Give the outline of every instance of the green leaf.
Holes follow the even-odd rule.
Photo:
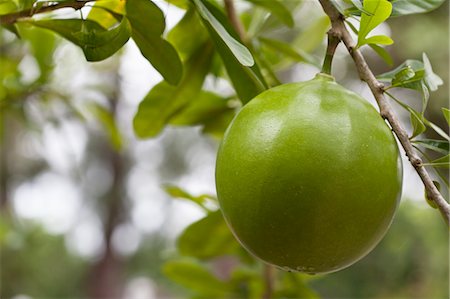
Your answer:
[[[429,12],[436,9],[442,5],[446,0],[391,0],[392,6],[393,6],[392,11],[392,16],[399,16],[413,14],[424,13]]]
[[[375,28],[387,19],[388,19],[391,13],[392,9],[392,5],[389,1],[385,0],[365,0],[363,3],[364,10],[370,14],[362,13],[359,32],[358,35],[358,40],[357,47],[362,46],[368,34]]]
[[[383,35],[376,35],[378,36],[373,36],[366,39],[364,41],[365,44],[373,44],[390,45],[394,43],[394,42],[390,37]]]
[[[450,110],[446,108],[441,108],[442,111],[445,118],[447,122],[447,124],[449,124],[450,126]]]
[[[447,155],[445,156],[432,161],[431,163],[426,163],[426,165],[430,165],[434,167],[445,168],[449,168],[450,166],[450,155]]]
[[[239,249],[240,246],[235,239],[222,216],[221,211],[216,211],[209,214],[205,217],[187,227],[178,238],[177,242],[177,246],[181,254],[202,259],[209,259],[223,255],[232,253]]]
[[[218,201],[213,196],[205,194],[203,194],[199,196],[194,196],[190,194],[184,190],[179,187],[172,185],[165,185],[164,188],[167,194],[174,198],[179,198],[188,200],[193,202],[199,206],[207,212],[210,212],[209,208],[206,207],[206,203],[209,201]]]
[[[119,50],[129,40],[131,33],[131,28],[127,18],[124,17],[118,26],[110,30],[99,32],[94,31],[80,32],[74,34],[81,42],[81,47],[88,61],[101,61],[111,56]]]
[[[204,45],[204,42],[209,38],[208,33],[206,29],[203,25],[201,20],[196,12],[194,7],[192,6],[188,9],[183,17],[171,31],[167,34],[167,39],[177,50],[182,60],[184,60],[188,57],[192,55],[200,46]]]
[[[193,291],[200,293],[205,296],[207,295],[211,298],[219,297],[232,292],[230,285],[221,281],[212,274],[210,270],[205,267],[204,265],[189,259],[181,259],[179,260],[173,260],[165,263],[162,270],[165,275],[175,282]]]
[[[4,24],[6,25],[2,25],[5,29],[12,33],[19,39],[21,38],[21,36],[18,30],[17,25],[18,24]]]
[[[137,136],[141,138],[153,137],[159,134],[172,117],[197,97],[203,84],[205,77],[209,70],[211,64],[213,51],[211,43],[207,42],[194,53],[185,63],[185,73],[179,85],[173,86],[164,81],[154,86],[139,105],[138,111],[134,118],[134,130]]]
[[[374,44],[369,44],[370,47],[385,61],[388,65],[392,66],[393,64],[393,60],[391,56],[384,48]]]
[[[422,82],[424,79],[424,73],[425,75],[424,67],[422,62],[417,60],[407,60],[399,66],[393,70],[383,74],[377,76],[378,80],[391,83],[392,87],[400,87],[407,88],[423,92],[423,87]],[[410,74],[412,70],[414,73],[413,77],[401,75],[403,74]],[[405,78],[405,80],[401,80],[401,78]]]
[[[426,148],[442,154],[448,154],[449,152],[449,141],[442,140],[428,139],[422,139],[420,140],[415,140],[411,141]]]
[[[204,0],[193,0],[197,8],[199,13],[211,26],[237,59],[243,66],[249,66],[249,67],[254,65],[254,60],[252,55],[249,50],[229,33],[218,19],[209,11],[208,7],[203,4]]]
[[[424,119],[422,115],[408,106],[407,107],[408,111],[410,112],[410,116],[411,124],[413,131],[411,136],[410,139],[421,134],[422,133],[426,130],[426,127],[424,123]]]
[[[261,37],[259,39],[262,43],[268,47],[285,55],[296,61],[301,62],[306,62],[310,64],[315,66],[320,67],[320,62],[311,55],[299,49],[299,50],[294,49],[290,44],[278,40]]]
[[[393,79],[392,80],[392,85],[401,85],[402,83],[411,79],[414,78],[415,74],[416,74],[414,70],[409,66],[407,66],[395,74]]]
[[[194,102],[193,101],[184,109],[171,118],[170,123],[174,125],[203,125],[219,118],[222,114],[230,112],[234,115],[235,107],[234,103],[229,99],[208,91],[201,91]]]
[[[87,19],[91,20],[98,23],[103,27],[107,29],[111,27],[121,19],[120,15],[121,16],[125,14],[125,0],[97,0],[92,7],[88,15]]]
[[[284,4],[277,0],[266,1],[268,0],[246,0],[254,4],[264,8],[271,12],[274,15],[282,22],[289,27],[293,28],[294,24],[294,20],[291,13],[289,9],[283,5]]]
[[[123,138],[118,127],[114,118],[109,110],[102,106],[98,104],[90,104],[90,110],[103,126],[108,134],[111,143],[115,150],[120,151],[122,147],[123,143]]]
[[[207,91],[200,91],[195,100],[190,102],[185,108],[181,110],[171,118],[169,123],[172,125],[181,126],[188,126],[203,125],[203,133],[212,135],[219,138],[223,137],[223,134],[235,115],[237,106],[239,107],[240,102],[235,99],[224,98],[214,93]]]
[[[182,75],[182,63],[176,51],[171,44],[160,37],[165,28],[165,20],[162,12],[157,5],[148,0],[128,0],[126,3],[126,14],[131,24],[132,30],[132,37],[139,48],[142,54],[164,78],[170,84],[175,85],[180,82]]]
[[[336,0],[330,0],[330,1],[335,8],[343,15],[346,15],[346,9],[349,7],[343,3],[342,2],[344,1]]]
[[[241,64],[209,22],[204,19],[202,19],[212,39],[226,69],[228,75],[233,86],[242,102],[246,103],[254,97],[266,89],[267,89],[267,85],[260,72],[258,65],[256,63],[251,67],[247,67]],[[207,7],[210,14],[216,18],[235,39],[238,39],[237,35],[228,22],[226,16],[217,8],[206,1],[202,0],[205,7]]]
[[[64,19],[42,20],[38,20],[26,19],[21,21],[21,22],[30,24],[34,26],[51,30],[56,33],[77,45],[81,45],[82,44],[79,37],[74,34],[81,32],[84,26],[84,30],[89,31],[105,32],[106,30],[101,26],[97,23],[90,20],[72,19]]]
[[[443,80],[437,75],[433,72],[431,64],[426,54],[424,53],[422,54],[424,69],[424,79],[425,83],[430,90],[431,91],[435,91],[439,88],[437,87],[443,84]]]
[[[438,134],[446,140],[449,140],[450,142],[450,136],[443,130],[438,126],[431,122],[425,119],[424,120],[425,124],[431,128]]]
[[[165,1],[173,5],[174,5],[179,8],[183,9],[187,9],[189,6],[189,0],[167,0]]]
[[[128,40],[130,36],[130,25],[127,19],[123,18],[120,25],[110,30],[105,29],[97,23],[90,20],[72,19],[38,20],[24,20],[23,22],[29,23],[34,26],[52,30],[80,47],[81,47],[88,61],[98,61],[103,60],[109,57],[119,50]]]
[[[16,12],[19,8],[14,0],[1,0],[0,3],[0,15],[5,15],[14,12]],[[2,26],[4,26],[3,23]]]

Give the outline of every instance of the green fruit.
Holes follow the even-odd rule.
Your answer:
[[[361,97],[337,84],[331,76],[318,74],[315,79],[307,82],[282,85],[263,92],[243,107],[226,132],[218,153],[216,169],[216,185],[219,202],[226,221],[241,244],[251,253],[262,260],[285,270],[312,273],[333,272],[353,264],[371,251],[385,234],[392,220],[400,198],[402,183],[402,167],[396,142],[389,128],[374,108]]]

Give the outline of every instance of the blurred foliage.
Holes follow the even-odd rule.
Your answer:
[[[50,235],[38,226],[26,224],[21,225],[3,218],[1,224],[2,235],[0,239],[1,251],[1,263],[0,280],[1,290],[0,297],[9,298],[19,294],[24,294],[34,297],[41,297],[45,292],[45,297],[51,298],[78,297],[86,296],[85,290],[79,287],[84,283],[88,269],[86,261],[67,251],[63,237],[55,235]]]
[[[449,256],[448,232],[439,219],[432,210],[405,200],[400,206],[396,217],[387,235],[372,253],[353,266],[336,273],[315,276],[277,271],[273,298],[317,298],[317,293],[322,298],[448,298]],[[264,291],[264,265],[247,254],[236,242],[226,228],[220,213],[213,212],[209,215],[188,227],[182,235],[182,239],[193,238],[189,241],[178,241],[179,252],[164,253],[170,244],[161,237],[153,237],[148,239],[127,262],[126,277],[146,276],[157,282],[161,297],[223,298],[260,298]],[[50,235],[37,226],[28,224],[8,223],[2,221],[1,231],[2,269],[0,275],[2,288],[0,297],[9,298],[20,293],[38,297],[59,298],[86,297],[86,292],[79,286],[84,284],[90,265],[84,260],[69,253],[64,244],[64,236]],[[211,241],[215,244],[230,242],[228,246],[212,248]],[[197,250],[182,249],[186,243],[191,243]],[[220,226],[224,228],[222,235],[216,232]],[[206,221],[210,222],[208,227],[198,225]],[[182,287],[173,284],[178,282]],[[208,219],[216,219],[213,223]]]

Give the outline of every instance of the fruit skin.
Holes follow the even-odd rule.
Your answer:
[[[236,237],[247,250],[265,262],[285,270],[312,273],[333,272],[349,266],[368,254],[384,236],[392,220],[400,199],[402,184],[402,167],[397,145],[389,128],[374,108],[361,97],[337,84],[331,76],[319,73],[312,81],[282,85],[263,92],[244,106],[229,126],[219,149],[216,167],[216,185],[219,203],[225,219]]]

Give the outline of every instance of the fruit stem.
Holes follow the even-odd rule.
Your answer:
[[[321,72],[326,74],[331,75],[331,68],[334,55],[337,47],[340,42],[340,38],[338,38],[331,30],[327,32],[328,38],[328,43],[326,52]]]

